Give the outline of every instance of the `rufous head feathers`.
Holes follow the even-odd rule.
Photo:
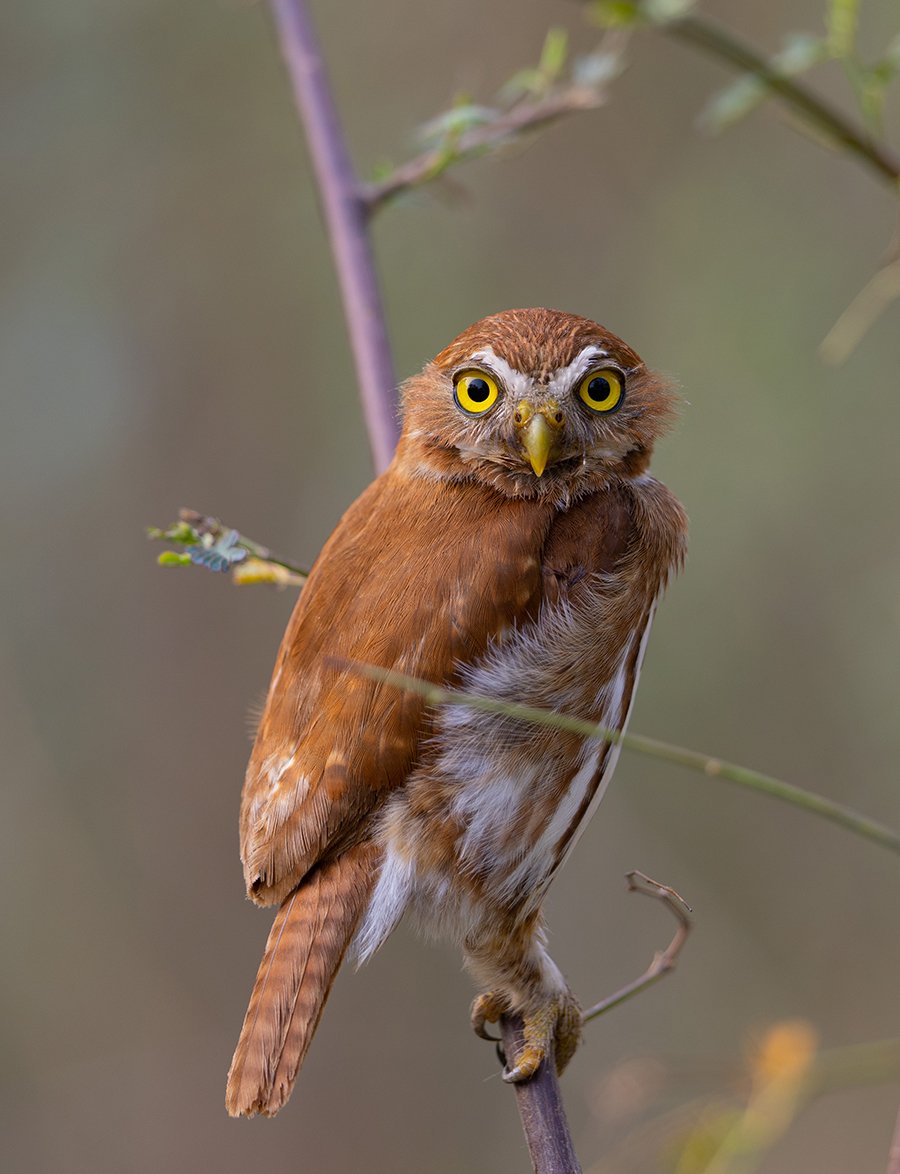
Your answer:
[[[674,413],[675,397],[670,387],[624,341],[593,321],[563,312],[540,308],[505,311],[482,319],[463,332],[403,387],[404,427],[398,460],[411,472],[448,479],[484,481],[509,496],[560,496],[567,499],[595,489],[612,476],[636,476],[646,468],[655,440],[666,430]]]

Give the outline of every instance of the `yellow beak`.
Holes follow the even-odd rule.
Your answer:
[[[522,445],[535,474],[540,478],[545,470],[558,431],[564,425],[556,404],[552,404],[536,412],[527,402],[522,402],[517,410]],[[553,419],[548,419],[546,412],[553,412]]]

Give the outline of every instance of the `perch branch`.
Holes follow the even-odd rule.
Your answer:
[[[339,281],[353,349],[367,429],[377,471],[384,469],[392,458],[398,435],[397,416],[393,401],[395,381],[391,351],[367,227],[368,211],[351,163],[327,81],[324,62],[303,0],[270,0],[283,53],[291,78],[298,110],[305,127]],[[517,1105],[536,1174],[580,1174],[563,1112],[555,1074],[552,1070],[516,1090]],[[558,1150],[550,1146],[550,1138],[561,1141],[570,1159],[566,1165],[552,1163]]]
[[[367,226],[367,208],[348,152],[328,82],[321,51],[304,0],[270,0],[280,44],[290,77],[297,108],[305,130],[338,277],[367,429],[376,470],[380,473],[391,461],[399,434],[395,397],[396,380],[382,303]]]
[[[635,869],[625,875],[629,891],[641,893],[661,901],[678,922],[675,934],[666,949],[656,953],[650,965],[643,974],[613,994],[588,1009],[583,1016],[584,1023],[590,1022],[651,986],[674,970],[691,929],[690,907],[674,889],[658,882]]]
[[[581,1168],[576,1155],[562,1101],[558,1080],[553,1066],[545,1061],[531,1079],[525,1082],[514,1084],[517,1106],[535,1174],[581,1174]],[[500,1022],[503,1049],[506,1055],[514,1055],[522,1048],[522,1022],[520,1017],[503,1015]]]

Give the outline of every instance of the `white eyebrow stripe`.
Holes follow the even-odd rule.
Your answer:
[[[548,381],[547,392],[558,397],[568,392],[582,374],[588,370],[597,360],[608,356],[608,352],[594,343],[584,347],[570,363],[553,371]],[[504,359],[495,353],[491,347],[486,347],[470,355],[471,360],[476,363],[481,362],[500,378],[509,394],[516,397],[527,395],[534,388],[534,381],[531,376],[514,368]]]
[[[588,370],[597,360],[608,356],[608,352],[599,346],[592,344],[583,348],[572,362],[563,367],[558,368],[552,373],[548,382],[548,391],[559,396],[567,392],[580,376]]]
[[[514,368],[501,357],[496,354],[490,346],[472,354],[471,359],[476,362],[481,361],[493,372],[500,377],[508,393],[513,396],[524,396],[530,391],[534,383],[530,376]]]

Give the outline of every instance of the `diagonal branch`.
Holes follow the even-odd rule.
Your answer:
[[[758,78],[791,109],[890,183],[896,190],[900,179],[900,160],[885,146],[877,142],[843,113],[796,79],[780,71],[767,60],[764,55],[706,16],[690,12],[682,17],[659,23],[661,32],[727,64]]]
[[[820,345],[819,352],[824,361],[832,365],[839,365],[846,361],[875,322],[900,295],[900,257],[896,240],[889,258],[866,283],[841,314]]]
[[[446,688],[435,683],[373,665],[343,661],[344,666],[371,678],[398,688],[418,693],[435,706],[447,705],[468,707],[507,716],[517,720],[567,731],[589,738],[602,739],[643,754],[698,771],[709,777],[720,778],[767,795],[833,822],[900,855],[900,833],[846,806],[774,777],[696,751],[642,735],[620,732],[575,716],[497,699],[493,697]]]
[[[364,185],[362,197],[369,215],[401,193],[432,181],[456,163],[484,154],[524,134],[555,122],[570,114],[594,109],[602,104],[602,97],[594,86],[573,85],[541,99],[518,104],[506,113],[487,123],[462,132],[450,148],[438,147],[426,151],[397,168],[384,179]]]

